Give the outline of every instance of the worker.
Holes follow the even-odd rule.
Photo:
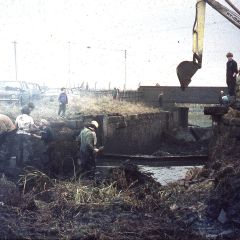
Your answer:
[[[164,106],[163,105],[163,93],[160,93],[158,97],[159,108],[160,107]]]
[[[77,138],[77,139],[80,143],[80,170],[79,175],[80,173],[81,177],[86,177],[90,179],[93,179],[95,175],[95,167],[96,169],[95,157],[99,150],[96,146],[97,142],[96,131],[98,129],[99,125],[97,121],[93,121],[88,125],[86,125]]]
[[[116,89],[117,91],[116,99],[119,101],[120,101],[120,92],[119,88]]]
[[[9,161],[11,157],[14,153],[15,152],[14,149],[15,135],[16,129],[14,124],[11,119],[7,116],[3,114],[0,114],[0,161],[2,166],[5,167],[9,165]]]
[[[240,98],[240,68],[239,68],[237,77],[236,78],[236,97],[239,98]]]
[[[225,95],[224,92],[225,91],[220,91],[219,100],[219,104],[222,106],[228,106],[228,105],[230,102],[229,96]]]
[[[66,93],[66,88],[61,88],[61,92],[58,98],[59,106],[58,115],[62,117],[65,117],[66,107],[68,103],[68,97]]]
[[[118,93],[116,88],[114,88],[112,93],[113,99],[114,100],[118,99],[117,98],[117,95]]]
[[[21,111],[22,114],[17,117],[15,123],[17,130],[17,151],[16,162],[17,166],[21,167],[24,163],[24,165],[30,163],[32,156],[32,143],[31,134],[32,130],[33,130],[37,128],[34,123],[33,119],[30,115],[30,110],[29,108],[23,107]]]
[[[22,107],[22,109],[26,109],[26,111],[30,111],[30,113],[34,110],[35,106],[34,103],[30,102],[28,104]]]
[[[236,76],[238,72],[237,62],[234,60],[233,59],[233,54],[229,52],[226,56],[228,59],[228,61],[226,65],[226,81],[228,88],[228,94],[231,96],[235,96],[236,80]]]
[[[87,81],[86,86],[85,90],[86,89],[87,92],[89,89],[89,85]]]
[[[46,120],[41,118],[39,127],[40,133],[41,134],[33,134],[31,135],[39,139],[41,139],[44,143],[44,145],[42,151],[43,159],[44,157],[43,162],[48,163],[51,158],[51,154],[53,149],[52,150],[52,145],[51,143],[53,142],[54,138],[53,130],[52,129],[49,122]]]
[[[48,121],[44,119],[42,119],[41,118],[39,127],[40,133],[40,135],[36,134],[31,134],[35,137],[42,140],[45,144],[46,144],[50,143],[53,139],[53,132]]]

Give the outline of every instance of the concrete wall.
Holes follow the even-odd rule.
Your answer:
[[[137,115],[125,116],[105,117],[103,122],[104,128],[103,135],[104,133],[104,145],[107,153],[131,154],[142,153],[146,154],[150,154],[157,150],[162,139],[163,132],[173,128],[178,125],[178,113],[163,112],[159,112],[161,113],[141,114]]]
[[[139,114],[127,116],[105,116],[101,115],[97,116],[86,116],[80,119],[69,120],[58,122],[51,122],[57,141],[65,141],[74,142],[75,137],[79,134],[84,125],[92,120],[96,120],[100,123],[100,127],[97,133],[98,141],[99,145],[104,145],[106,153],[132,154],[141,153],[151,153],[157,149],[162,138],[162,133],[179,126],[179,114],[177,110],[173,112],[164,111],[157,113],[153,113]]]
[[[163,101],[163,105],[167,105],[177,103],[210,104],[214,104],[218,103],[218,99],[220,91],[223,90],[226,94],[227,92],[227,88],[225,87],[189,87],[184,91],[181,90],[179,86],[141,86],[139,89],[140,92],[142,92],[142,100],[146,103],[153,106],[159,106],[158,98],[160,94],[163,94],[162,101]]]

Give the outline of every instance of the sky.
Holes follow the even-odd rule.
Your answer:
[[[109,84],[113,87],[123,88],[126,80],[126,89],[135,89],[140,85],[179,85],[176,73],[176,67],[182,60],[192,60],[192,30],[195,14],[195,0],[87,0],[0,0],[0,80],[16,80],[15,68],[14,41],[16,41],[17,80],[35,82],[53,87],[70,86],[79,86],[83,82],[87,82],[91,88],[108,88]],[[234,53],[234,59],[240,64],[240,54],[239,47],[240,31],[223,17],[209,6],[207,6],[203,59],[202,69],[197,72],[192,80],[191,86],[225,86],[226,53],[230,51]],[[240,7],[239,1],[233,0],[236,5]],[[227,6],[223,0],[218,1]],[[125,60],[125,49],[127,54]]]

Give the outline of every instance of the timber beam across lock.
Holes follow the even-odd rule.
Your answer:
[[[96,162],[97,166],[105,166],[109,165],[113,166],[117,166],[127,161],[134,164],[140,165],[163,166],[192,166],[203,165],[207,164],[208,159],[208,155],[192,155],[180,156],[182,155],[174,156],[163,156],[141,155],[129,155],[109,154],[104,154],[100,156],[99,155]]]

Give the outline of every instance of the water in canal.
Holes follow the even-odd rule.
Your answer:
[[[162,167],[157,167],[142,165],[138,165],[141,171],[146,172],[152,173],[153,178],[155,178],[155,180],[159,182],[163,185],[165,185],[168,183],[183,179],[184,179],[185,176],[187,171],[192,168],[194,167],[192,166],[182,166]],[[97,170],[101,171],[101,172],[110,168],[117,167],[115,166],[97,166]],[[196,167],[202,168],[202,166],[193,166]]]
[[[184,179],[186,172],[190,169],[194,167],[192,166],[183,166],[165,167],[160,167],[142,166],[141,165],[139,166],[142,171],[143,171],[152,173],[154,178],[163,185],[165,185],[170,182],[173,182],[177,180]],[[201,168],[203,166],[197,166],[197,167]]]

